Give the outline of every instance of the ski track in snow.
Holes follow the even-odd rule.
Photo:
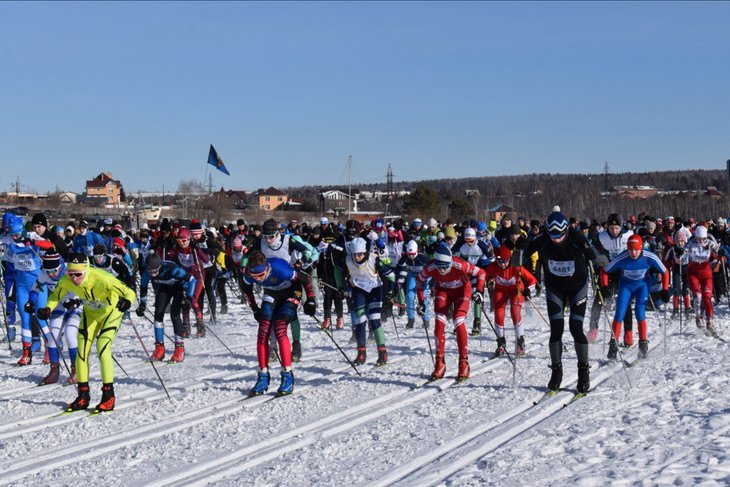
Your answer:
[[[705,335],[685,322],[683,331],[662,313],[649,313],[651,349],[648,360],[637,361],[637,349],[623,350],[632,389],[620,362],[607,362],[602,344],[591,345],[591,393],[570,403],[577,378],[575,356],[568,331],[564,336],[564,390],[539,402],[549,377],[548,327],[532,309],[524,308],[528,356],[517,360],[516,386],[512,388],[512,368],[505,357],[493,358],[495,342],[488,327],[483,327],[483,336],[469,340],[472,377],[464,383],[454,383],[457,361],[455,337],[447,333],[447,378],[431,383],[427,379],[433,367],[422,327],[405,331],[405,318],[398,319],[400,341],[396,340],[391,319],[384,320],[391,364],[374,368],[375,344],[368,344],[368,362],[358,376],[312,319],[302,316],[303,361],[294,365],[295,391],[291,397],[274,398],[279,382],[279,366],[271,367],[272,382],[268,394],[245,400],[256,374],[256,326],[249,310],[240,304],[229,304],[230,313],[221,317],[213,329],[234,352],[233,356],[213,337],[186,340],[186,362],[176,365],[156,364],[173,400],[167,399],[130,326],[123,324],[113,352],[130,376],[116,368],[117,409],[112,413],[92,416],[85,412],[58,416],[65,404],[75,397],[74,386],[37,386],[48,366],[14,367],[20,350],[0,349],[0,485],[73,485],[81,479],[118,485],[290,485],[579,485],[730,485],[730,410],[727,343]],[[90,374],[93,406],[101,395],[98,363],[94,357]],[[348,327],[333,334],[350,359],[355,355]],[[730,314],[724,302],[716,311],[720,334],[726,336]],[[152,346],[152,325],[136,320],[148,349]],[[513,341],[513,327],[506,325],[508,343]],[[667,323],[666,355],[662,325]],[[535,303],[544,311],[544,299],[536,298]],[[173,351],[167,342],[167,359]]]

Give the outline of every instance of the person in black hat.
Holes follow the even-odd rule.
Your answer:
[[[33,227],[33,231],[37,234],[38,238],[42,240],[46,240],[51,241],[56,251],[65,259],[69,258],[70,252],[63,238],[48,229],[48,224],[46,216],[42,213],[36,213],[32,218],[31,223]]]

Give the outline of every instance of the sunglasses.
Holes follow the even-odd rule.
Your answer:
[[[268,241],[273,240],[278,236],[276,235],[264,235],[264,238]]]
[[[67,274],[70,278],[74,278],[83,277],[85,273],[83,272],[67,272]]]

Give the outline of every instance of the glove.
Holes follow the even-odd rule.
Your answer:
[[[119,298],[119,299],[116,306],[119,311],[124,312],[128,311],[131,307],[131,302],[125,298]]]
[[[676,246],[674,248],[674,254],[678,257],[682,256],[684,252],[684,250],[682,247]]]
[[[140,303],[137,308],[136,311],[137,316],[142,317],[143,317],[146,310],[146,304],[144,303]]]
[[[484,297],[482,293],[478,291],[475,290],[473,293],[471,298],[473,302],[479,305],[483,304]]]
[[[529,287],[523,289],[522,294],[525,299],[529,299],[531,296],[531,291]]]
[[[385,306],[391,306],[393,303],[393,293],[391,292],[386,292],[384,295],[384,301],[383,301]]]
[[[417,314],[422,317],[425,316],[426,312],[426,305],[425,301],[419,301],[418,305],[417,306]]]
[[[192,303],[190,298],[186,296],[183,300],[181,304],[181,310],[185,312],[189,312],[192,307]]]
[[[316,309],[316,300],[312,297],[307,298],[307,299],[303,305],[303,309],[305,314],[310,316],[314,316]]]
[[[28,301],[24,306],[24,311],[30,314],[33,314],[35,311],[35,306],[33,302],[32,301]]]
[[[73,299],[69,299],[64,302],[63,305],[65,309],[70,311],[76,309],[82,305],[82,301],[80,299],[74,298]]]
[[[51,312],[50,308],[46,307],[45,308],[41,308],[37,310],[36,315],[38,319],[43,320],[48,320],[50,317]]]
[[[660,293],[661,298],[664,303],[668,303],[670,299],[670,297],[668,289],[662,289]]]

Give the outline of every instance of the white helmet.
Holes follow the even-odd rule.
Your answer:
[[[410,240],[406,245],[406,252],[409,257],[414,257],[418,252],[418,245],[416,241],[414,240]]]
[[[470,227],[464,230],[464,234],[463,234],[465,242],[472,242],[477,239],[476,238],[476,230]]]
[[[350,249],[350,254],[361,253],[365,253],[367,249],[367,244],[365,239],[358,237],[354,239],[349,243]]]
[[[430,218],[428,222],[428,226],[431,227],[436,227],[438,226],[438,222],[433,218]]]
[[[701,225],[698,225],[695,229],[695,230],[694,234],[695,238],[707,238],[708,232],[707,233],[707,228]]]

